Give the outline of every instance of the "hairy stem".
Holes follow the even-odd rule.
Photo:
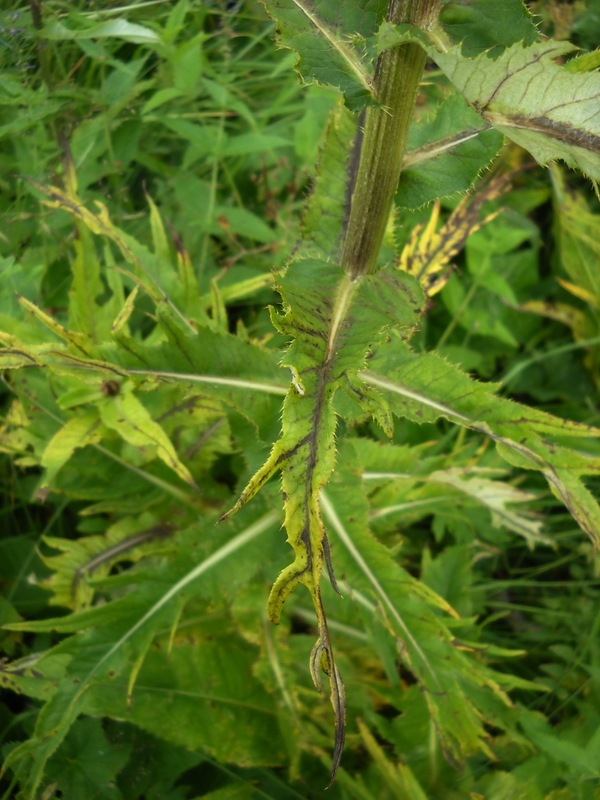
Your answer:
[[[359,160],[340,263],[353,276],[374,272],[398,184],[419,83],[426,60],[425,52],[417,44],[406,44],[382,53],[377,60],[374,83],[380,106],[367,108]],[[440,0],[389,0],[387,20],[393,24],[409,23],[427,29],[437,20]]]

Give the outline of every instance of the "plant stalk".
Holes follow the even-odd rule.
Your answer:
[[[408,43],[381,53],[376,62],[374,88],[379,105],[367,109],[365,119],[357,172],[351,198],[350,211],[341,252],[341,264],[353,277],[374,271],[398,185],[418,88],[426,59],[424,50],[416,44]],[[439,9],[439,0],[388,0],[387,21],[393,24],[409,23],[422,28],[429,28],[436,22]]]

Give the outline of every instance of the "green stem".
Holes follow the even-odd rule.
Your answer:
[[[410,43],[382,52],[376,63],[374,86],[379,105],[367,109],[356,177],[351,200],[350,212],[342,248],[341,265],[353,276],[374,272],[398,184],[416,97],[426,58],[424,51],[420,46]],[[389,0],[387,21],[393,24],[409,23],[424,28],[430,27],[437,19],[439,0]]]

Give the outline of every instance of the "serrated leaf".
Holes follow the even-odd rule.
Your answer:
[[[542,522],[531,518],[520,512],[511,508],[511,504],[528,502],[536,498],[531,493],[527,493],[507,483],[476,476],[472,477],[459,468],[430,473],[428,481],[437,482],[454,488],[487,507],[491,513],[494,526],[502,525],[524,537],[531,548],[537,543],[552,544],[551,539],[542,534]]]
[[[183,480],[193,487],[197,488],[194,480],[188,469],[180,460],[173,445],[160,425],[154,421],[148,411],[141,402],[133,393],[131,385],[124,384],[115,396],[104,398],[97,404],[102,422],[109,428],[114,430],[126,441],[138,448],[145,449],[159,458]]]
[[[21,774],[23,797],[29,800],[37,798],[46,763],[60,745],[74,721],[83,713],[99,713],[94,704],[102,705],[104,691],[115,691],[114,680],[117,675],[123,680],[110,707],[113,711],[117,702],[126,709],[127,686],[126,675],[134,658],[148,651],[157,630],[161,631],[177,618],[183,605],[204,587],[200,577],[206,578],[214,569],[225,568],[225,578],[231,574],[230,558],[278,522],[278,514],[269,512],[248,525],[202,560],[192,570],[184,571],[184,565],[189,564],[189,556],[185,555],[178,566],[178,576],[165,584],[165,576],[159,571],[155,577],[147,576],[137,589],[111,603],[52,620],[23,623],[28,629],[78,632],[78,636],[68,638],[48,653],[34,658],[31,666],[17,662],[13,670],[10,665],[0,670],[0,681],[14,691],[21,691],[48,700],[38,716],[33,737],[11,751],[3,766]],[[139,724],[160,734],[156,727],[167,712],[167,708],[156,719],[156,725],[146,722],[148,709],[141,707]],[[233,692],[246,691],[245,686],[239,679],[228,687]],[[200,732],[197,726],[197,716],[194,711],[194,723],[198,737],[211,736],[211,731]],[[226,687],[231,672],[222,666],[216,673],[223,671]],[[208,680],[215,680],[214,664],[208,672]],[[213,743],[218,749],[221,734]],[[127,582],[131,590],[131,579],[127,576]],[[243,666],[244,674],[249,677],[247,669]],[[187,703],[188,710],[194,707]]]
[[[595,180],[600,180],[600,74],[573,74],[555,64],[556,59],[572,52],[573,46],[567,43],[545,42],[524,47],[517,44],[508,49],[494,61],[485,55],[466,60],[457,50],[435,56],[436,61],[466,98],[487,121],[508,137],[529,151],[540,165],[559,158]]]
[[[189,280],[188,274],[183,281],[181,257],[178,253],[176,261],[166,257],[167,250],[164,238],[164,230],[161,236],[162,223],[157,211],[151,202],[151,223],[153,230],[153,237],[158,248],[158,252],[153,253],[144,245],[114,224],[106,206],[99,201],[95,202],[97,210],[92,212],[77,195],[59,188],[46,186],[35,181],[30,182],[48,198],[44,203],[50,207],[63,209],[69,213],[92,233],[114,243],[127,263],[133,267],[136,281],[157,305],[161,303],[169,308],[171,314],[180,319],[181,323],[191,331],[195,330],[194,325],[186,315],[187,312],[200,324],[208,324],[208,318],[198,302],[198,293],[188,291],[194,287],[194,282]]]
[[[263,0],[267,11],[277,23],[277,31],[281,44],[296,51],[299,57],[297,67],[306,82],[315,80],[320,83],[340,87],[351,105],[362,105],[371,98],[373,89],[372,60],[366,56],[365,38],[374,35],[385,14],[387,3],[382,0],[321,0],[317,3],[312,0]]]
[[[270,618],[277,623],[285,600],[300,583],[311,592],[317,616],[319,636],[311,654],[310,669],[315,686],[320,689],[320,669],[329,676],[331,701],[334,709],[336,732],[331,778],[335,775],[342,754],[345,726],[345,703],[343,686],[335,662],[320,590],[322,568],[326,564],[335,589],[327,539],[321,516],[319,493],[329,480],[335,465],[336,416],[333,404],[335,393],[357,370],[386,328],[411,330],[421,309],[422,297],[417,285],[395,270],[383,270],[374,275],[353,279],[337,266],[316,261],[298,261],[293,263],[278,284],[284,305],[284,314],[272,314],[273,322],[280,332],[294,338],[282,362],[292,370],[292,384],[283,404],[282,437],[276,442],[267,461],[249,482],[235,505],[223,518],[230,516],[252,498],[276,472],[281,470],[288,541],[294,552],[294,562],[282,571],[272,589],[268,605]]]
[[[273,735],[277,725],[272,699],[252,674],[256,651],[240,637],[228,635],[213,641],[190,642],[183,636],[177,638],[168,653],[161,647],[151,648],[145,659],[129,704],[123,682],[112,682],[92,691],[86,700],[86,713],[100,714],[130,721],[155,735],[188,748],[203,749],[220,762],[260,765],[275,765],[280,762],[284,751],[281,737]]]
[[[595,181],[600,180],[600,73],[574,74],[556,64],[556,60],[572,52],[575,46],[566,42],[546,41],[525,46],[516,44],[505,50],[495,60],[485,53],[468,59],[458,46],[447,48],[428,42],[422,32],[410,26],[392,26],[384,22],[379,35],[379,49],[386,49],[410,41],[419,43],[484,120],[531,153],[538,163],[543,165],[558,159],[579,170]]]
[[[404,158],[400,184],[396,197],[397,205],[408,208],[417,208],[433,200],[467,190],[476,180],[478,176],[498,154],[503,142],[502,135],[490,128],[459,94],[447,98],[436,111],[433,119],[412,124],[409,134],[408,150]]]
[[[418,681],[426,701],[436,732],[449,759],[459,763],[477,750],[489,755],[490,751],[483,722],[502,725],[502,709],[511,703],[504,691],[506,677],[492,671],[482,662],[469,657],[459,646],[451,631],[452,617],[458,616],[441,597],[423,583],[406,572],[383,544],[370,533],[368,526],[368,507],[352,445],[347,443],[335,476],[323,497],[324,517],[330,528],[332,555],[339,572],[349,586],[352,596],[362,594],[374,600],[370,616],[378,617],[398,643],[398,653],[403,663]],[[484,687],[485,707],[479,707],[473,696],[474,690]],[[446,616],[439,615],[442,608]]]
[[[117,336],[120,345],[103,345],[101,349],[104,356],[136,376],[187,385],[237,410],[253,424],[265,440],[272,441],[280,398],[286,394],[287,390],[277,368],[276,354],[258,346],[243,341],[235,336],[203,328],[199,334],[173,336],[170,342],[148,343]]]
[[[430,422],[442,417],[488,436],[496,442],[500,454],[513,465],[541,472],[555,495],[566,505],[581,527],[595,544],[600,543],[600,508],[581,480],[581,475],[600,474],[600,459],[580,450],[559,444],[563,438],[591,438],[600,436],[600,428],[553,417],[549,414],[494,396],[494,385],[475,382],[456,367],[433,354],[417,355],[398,339],[391,347],[383,348],[371,363],[372,371],[360,373],[362,379],[384,392],[394,412],[418,422]]]
[[[59,605],[78,611],[89,606],[94,596],[94,590],[89,584],[89,579],[97,579],[107,574],[112,567],[122,559],[133,562],[161,548],[161,543],[173,533],[172,527],[165,523],[157,523],[149,513],[138,518],[127,516],[110,526],[102,536],[83,536],[76,539],[44,537],[45,544],[61,554],[41,557],[46,566],[52,570],[52,574],[43,584],[44,588],[52,592],[51,605]]]

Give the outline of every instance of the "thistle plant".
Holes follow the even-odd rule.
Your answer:
[[[28,799],[39,796],[46,768],[81,715],[114,717],[161,735],[158,710],[136,685],[159,686],[161,670],[172,671],[178,691],[198,680],[207,688],[221,667],[229,676],[219,693],[240,701],[244,674],[251,679],[253,638],[241,598],[275,546],[263,544],[283,522],[292,558],[274,580],[266,604],[268,620],[277,624],[301,590],[311,595],[316,637],[307,663],[316,689],[327,684],[334,720],[330,782],[336,777],[344,749],[348,697],[328,607],[356,603],[372,636],[384,637],[401,668],[420,689],[435,736],[448,762],[458,765],[474,752],[493,758],[488,729],[515,732],[511,690],[539,691],[540,686],[489,664],[468,632],[468,622],[438,593],[409,572],[371,523],[374,492],[397,494],[418,484],[442,486],[485,507],[530,545],[546,541],[540,522],[514,508],[532,497],[481,463],[459,470],[398,442],[402,425],[444,422],[493,445],[508,470],[537,472],[596,547],[600,540],[600,507],[582,478],[598,473],[600,462],[587,448],[600,430],[513,402],[439,355],[412,346],[432,296],[448,281],[450,261],[484,221],[478,211],[510,186],[506,175],[479,182],[507,139],[525,150],[541,165],[560,160],[595,182],[600,180],[600,77],[576,58],[559,65],[574,49],[567,42],[541,41],[529,14],[518,0],[508,1],[494,23],[487,17],[496,4],[478,0],[461,20],[459,8],[432,0],[263,0],[279,45],[292,51],[301,80],[336,88],[338,99],[330,113],[296,247],[275,273],[228,289],[203,285],[184,249],[171,249],[158,209],[149,199],[152,250],[117,225],[101,201],[90,207],[78,196],[77,171],[67,157],[62,188],[36,182],[46,208],[69,212],[76,230],[68,313],[60,320],[23,296],[10,325],[4,319],[0,360],[16,396],[3,431],[3,448],[17,454],[23,466],[41,466],[38,498],[56,491],[86,500],[85,515],[111,518],[105,532],[75,539],[46,537],[47,590],[68,613],[51,619],[11,622],[7,630],[65,635],[45,651],[2,667],[4,685],[43,702],[31,738],[10,751],[7,760]],[[210,751],[219,760],[259,762],[271,697],[261,683],[245,723],[256,731],[254,745],[243,737],[225,753],[209,729],[192,736],[175,700],[168,712],[170,739]],[[227,299],[242,298],[271,283],[281,299],[269,315],[282,349],[227,329]],[[202,604],[225,606],[245,634],[219,648],[181,641],[178,635]],[[104,481],[132,475],[132,505],[117,492],[93,492],[77,469],[85,452]],[[228,496],[214,476],[215,463],[234,447],[246,454],[237,493]],[[433,120],[414,117],[428,63],[445,90]],[[263,643],[290,726],[298,731],[295,702],[267,633]],[[435,201],[431,218],[399,246],[395,233],[413,211]],[[439,225],[440,200],[469,191],[444,224]],[[212,714],[208,703],[201,710],[223,737],[236,720]],[[359,721],[368,750],[377,755],[378,744]],[[40,435],[25,434],[39,418]],[[126,557],[131,567],[111,572]]]

